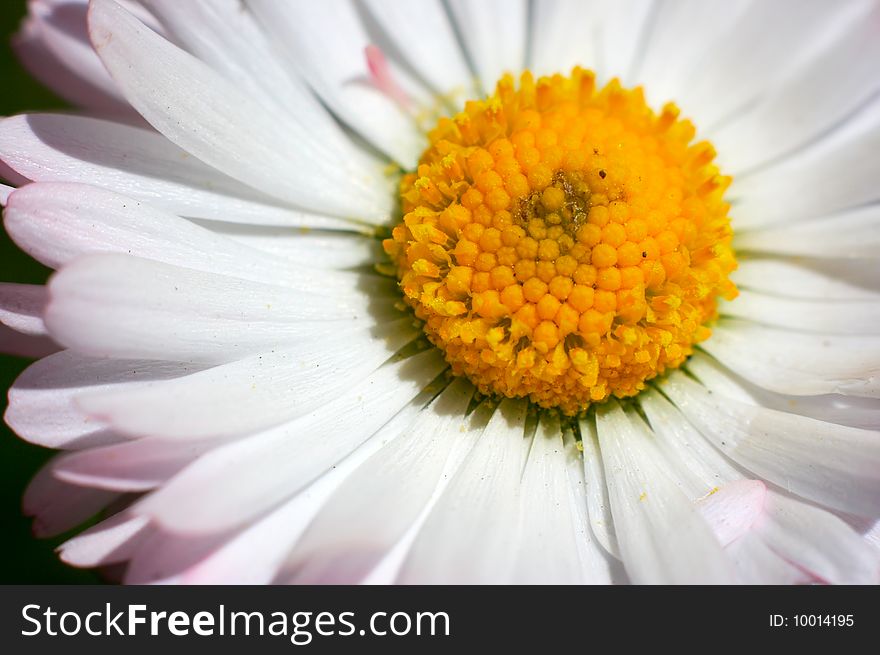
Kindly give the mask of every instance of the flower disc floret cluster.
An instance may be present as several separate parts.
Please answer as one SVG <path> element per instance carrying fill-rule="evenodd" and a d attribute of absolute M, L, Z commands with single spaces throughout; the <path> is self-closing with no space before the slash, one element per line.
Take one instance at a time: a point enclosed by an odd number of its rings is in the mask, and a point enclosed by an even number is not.
<path fill-rule="evenodd" d="M 535 79 L 526 71 L 517 85 L 511 75 L 502 79 L 489 99 L 468 102 L 463 112 L 439 122 L 415 172 L 405 175 L 400 186 L 403 218 L 384 245 L 395 264 L 402 289 L 430 340 L 443 351 L 455 374 L 468 376 L 483 393 L 529 398 L 535 403 L 574 415 L 594 402 L 637 394 L 647 380 L 681 364 L 710 333 L 708 325 L 717 315 L 717 298 L 733 299 L 738 292 L 728 276 L 737 265 L 731 246 L 732 233 L 723 194 L 731 181 L 712 163 L 716 152 L 708 142 L 692 143 L 696 129 L 669 103 L 658 115 L 647 106 L 640 88 L 626 90 L 615 80 L 597 90 L 592 72 L 576 68 L 571 75 Z"/>

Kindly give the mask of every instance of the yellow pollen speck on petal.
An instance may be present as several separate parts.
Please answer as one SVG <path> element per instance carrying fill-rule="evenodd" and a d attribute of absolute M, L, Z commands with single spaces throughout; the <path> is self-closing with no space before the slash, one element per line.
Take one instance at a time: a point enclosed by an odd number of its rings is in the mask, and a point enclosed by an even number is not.
<path fill-rule="evenodd" d="M 577 68 L 569 75 L 535 79 L 526 71 L 517 84 L 511 76 L 504 77 L 488 100 L 468 102 L 457 116 L 441 119 L 429 135 L 430 144 L 415 171 L 403 177 L 400 189 L 403 220 L 383 244 L 394 264 L 407 303 L 413 308 L 431 342 L 441 349 L 455 374 L 467 376 L 483 393 L 528 398 L 536 404 L 572 415 L 612 396 L 621 398 L 636 395 L 648 380 L 682 363 L 712 331 L 706 325 L 716 318 L 718 298 L 733 299 L 738 292 L 728 276 L 736 267 L 728 209 L 722 195 L 731 181 L 713 163 L 715 149 L 706 142 L 692 143 L 696 129 L 669 103 L 658 115 L 646 105 L 641 89 L 625 89 L 615 80 L 596 90 L 593 73 Z"/>

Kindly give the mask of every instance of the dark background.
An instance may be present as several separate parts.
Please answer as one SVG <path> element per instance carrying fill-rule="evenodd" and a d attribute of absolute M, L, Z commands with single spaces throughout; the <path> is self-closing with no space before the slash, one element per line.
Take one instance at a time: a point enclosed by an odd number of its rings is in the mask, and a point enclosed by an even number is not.
<path fill-rule="evenodd" d="M 17 438 L 3 422 L 0 426 L 0 584 L 87 583 L 97 582 L 98 578 L 90 571 L 77 570 L 60 563 L 53 549 L 69 535 L 47 540 L 37 540 L 31 533 L 30 520 L 22 515 L 21 500 L 24 488 L 38 468 L 46 461 L 53 451 L 28 444 Z M 26 12 L 24 0 L 0 0 L 0 117 L 32 110 L 63 108 L 65 103 L 28 76 L 19 64 L 10 47 L 10 40 Z M 0 230 L 0 282 L 43 283 L 49 272 L 16 248 L 4 231 Z M 0 414 L 6 409 L 6 390 L 30 361 L 0 354 Z"/>

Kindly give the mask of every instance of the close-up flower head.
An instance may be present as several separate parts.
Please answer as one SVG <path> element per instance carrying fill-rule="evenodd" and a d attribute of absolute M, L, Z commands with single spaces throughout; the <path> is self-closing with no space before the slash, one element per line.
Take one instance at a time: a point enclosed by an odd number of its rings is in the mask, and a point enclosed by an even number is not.
<path fill-rule="evenodd" d="M 107 581 L 133 583 L 250 584 L 877 584 L 880 575 L 880 4 L 875 0 L 32 0 L 12 44 L 21 66 L 66 103 L 58 113 L 22 113 L 0 119 L 0 192 L 5 233 L 17 247 L 52 272 L 45 284 L 29 284 L 13 270 L 0 286 L 0 351 L 32 360 L 10 386 L 4 420 L 18 438 L 56 451 L 22 493 L 37 538 L 66 534 L 57 555 L 67 566 L 98 569 Z"/>

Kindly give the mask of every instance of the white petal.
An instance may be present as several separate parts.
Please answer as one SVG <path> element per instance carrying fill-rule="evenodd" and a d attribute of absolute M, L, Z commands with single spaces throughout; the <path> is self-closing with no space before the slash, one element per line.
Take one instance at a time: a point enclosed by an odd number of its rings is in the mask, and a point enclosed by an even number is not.
<path fill-rule="evenodd" d="M 880 579 L 880 564 L 874 552 L 855 531 L 834 515 L 809 505 L 773 493 L 767 495 L 765 520 L 760 523 L 759 530 L 763 538 L 773 550 L 823 582 L 834 584 L 877 584 Z"/>
<path fill-rule="evenodd" d="M 880 267 L 870 260 L 817 259 L 801 258 L 790 260 L 766 258 L 751 258 L 740 261 L 738 269 L 730 277 L 738 286 L 789 298 L 821 299 L 836 298 L 843 300 L 863 299 L 880 301 Z"/>
<path fill-rule="evenodd" d="M 47 332 L 42 319 L 42 315 L 47 299 L 46 288 L 42 285 L 35 285 L 0 283 L 0 322 L 9 327 L 21 333 L 33 336 L 46 336 Z"/>
<path fill-rule="evenodd" d="M 781 81 L 753 107 L 711 134 L 712 141 L 723 158 L 723 169 L 733 176 L 790 153 L 836 125 L 868 99 L 880 86 L 880 71 L 872 64 L 880 58 L 880 42 L 876 33 L 880 9 L 873 3 L 851 3 L 842 12 L 850 21 L 833 44 L 817 52 L 790 77 Z M 863 11 L 852 13 L 848 7 L 857 7 Z"/>
<path fill-rule="evenodd" d="M 346 388 L 361 381 L 418 334 L 410 318 L 369 329 L 347 330 L 316 334 L 294 345 L 274 350 L 172 380 L 147 384 L 135 390 L 113 390 L 82 395 L 77 403 L 89 416 L 96 417 L 121 433 L 142 436 L 153 435 L 168 438 L 194 439 L 252 433 L 306 414 Z"/>
<path fill-rule="evenodd" d="M 500 78 L 508 72 L 518 77 L 526 63 L 526 51 L 528 10 L 527 3 L 521 0 L 484 0 L 480 2 L 470 2 L 466 0 L 449 0 L 448 6 L 455 21 L 467 53 L 480 81 L 484 93 L 491 94 Z"/>
<path fill-rule="evenodd" d="M 340 296 L 361 292 L 355 289 L 361 277 L 353 273 L 320 272 L 291 261 L 249 248 L 184 219 L 152 208 L 128 197 L 87 185 L 66 183 L 39 183 L 26 186 L 14 193 L 6 210 L 4 223 L 7 231 L 20 247 L 46 266 L 57 268 L 82 255 L 106 252 L 122 253 L 192 269 L 294 288 L 306 292 L 318 287 Z"/>
<path fill-rule="evenodd" d="M 62 456 L 55 461 L 54 474 L 61 480 L 79 485 L 124 492 L 139 492 L 148 491 L 161 485 L 192 461 L 217 445 L 217 441 L 173 440 L 164 440 L 156 438 L 146 438 L 133 441 L 82 450 Z"/>
<path fill-rule="evenodd" d="M 607 3 L 602 12 L 599 32 L 600 42 L 599 59 L 602 71 L 607 78 L 618 77 L 627 85 L 633 82 L 633 72 L 637 65 L 640 54 L 643 50 L 645 33 L 651 21 L 652 0 L 620 0 L 612 3 Z"/>
<path fill-rule="evenodd" d="M 443 4 L 437 0 L 426 0 L 416 3 L 405 0 L 366 0 L 365 5 L 374 20 L 378 22 L 389 39 L 427 83 L 436 94 L 446 96 L 451 94 L 463 100 L 472 97 L 472 77 Z"/>
<path fill-rule="evenodd" d="M 782 411 L 790 412 L 828 422 L 868 429 L 880 429 L 880 400 L 835 394 L 830 394 L 815 396 L 797 396 L 777 393 L 763 389 L 739 378 L 735 378 L 727 368 L 704 353 L 698 351 L 688 360 L 687 370 L 698 379 L 708 389 L 743 402 Z"/>
<path fill-rule="evenodd" d="M 792 414 L 749 405 L 709 392 L 696 382 L 679 373 L 670 375 L 662 387 L 688 418 L 716 447 L 741 466 L 791 492 L 833 508 L 866 516 L 873 516 L 880 505 L 880 436 L 877 432 L 828 423 Z"/>
<path fill-rule="evenodd" d="M 801 153 L 768 168 L 738 178 L 731 188 L 730 200 L 733 204 L 732 212 L 734 229 L 753 228 L 822 216 L 875 202 L 880 199 L 880 189 L 875 182 L 880 175 L 880 163 L 873 155 L 880 146 L 880 100 L 860 112 L 868 118 L 851 119 L 845 127 Z M 834 178 L 834 184 L 829 184 L 829 177 Z"/>
<path fill-rule="evenodd" d="M 677 90 L 677 99 L 686 110 L 699 118 L 700 124 L 705 127 L 742 109 L 766 90 L 781 82 L 791 72 L 804 64 L 829 35 L 849 24 L 852 15 L 863 9 L 864 3 L 848 3 L 844 9 L 819 0 L 778 0 L 770 4 L 753 2 L 712 42 L 707 50 L 697 53 L 700 65 L 682 79 L 683 84 Z M 749 43 L 749 47 L 743 47 L 743 35 L 757 35 Z M 773 38 L 757 38 L 770 33 Z"/>
<path fill-rule="evenodd" d="M 651 20 L 637 46 L 641 51 L 640 59 L 635 64 L 633 79 L 643 84 L 650 103 L 655 109 L 660 108 L 663 103 L 677 100 L 688 79 L 700 65 L 705 54 L 739 19 L 751 0 L 728 0 L 724 2 L 707 2 L 703 0 L 677 0 L 673 2 L 658 2 L 653 5 Z M 691 107 L 683 106 L 685 113 L 690 116 Z M 705 127 L 698 119 L 697 128 Z M 610 75 L 619 74 L 614 71 L 609 71 Z"/>
<path fill-rule="evenodd" d="M 526 454 L 523 433 L 526 410 L 526 402 L 509 400 L 503 401 L 465 461 L 433 508 L 414 542 L 397 580 L 404 584 L 455 583 L 465 581 L 472 584 L 503 583 L 512 579 L 517 545 L 520 478 Z"/>
<path fill-rule="evenodd" d="M 752 527 L 763 515 L 767 490 L 763 482 L 756 480 L 739 480 L 715 489 L 697 503 L 697 507 L 703 518 L 710 526 L 715 536 L 722 546 L 726 546 L 750 531 Z"/>
<path fill-rule="evenodd" d="M 129 558 L 143 538 L 149 533 L 148 521 L 145 517 L 132 516 L 122 512 L 101 522 L 67 541 L 59 546 L 59 557 L 68 564 L 79 567 L 93 567 L 122 562 Z"/>
<path fill-rule="evenodd" d="M 388 215 L 392 197 L 378 167 L 355 155 L 354 149 L 344 153 L 316 139 L 307 126 L 290 120 L 288 114 L 259 104 L 203 63 L 174 46 L 150 30 L 111 0 L 95 0 L 89 7 L 89 29 L 95 49 L 128 100 L 158 131 L 198 158 L 231 176 L 280 199 L 308 208 L 339 215 L 382 219 Z"/>
<path fill-rule="evenodd" d="M 803 508 L 798 513 L 810 511 L 810 519 L 814 529 L 806 530 L 779 520 L 776 512 L 778 492 L 766 492 L 762 483 L 744 479 L 672 405 L 654 390 L 640 397 L 642 407 L 649 419 L 660 444 L 669 455 L 669 462 L 683 461 L 708 484 L 715 484 L 718 490 L 699 501 L 698 506 L 720 540 L 728 544 L 725 550 L 735 564 L 739 581 L 754 584 L 787 584 L 810 581 L 803 573 L 810 559 L 842 563 L 855 551 L 854 566 L 859 567 L 859 548 L 847 534 L 852 531 L 826 512 L 789 501 Z M 821 527 L 826 524 L 834 536 L 826 538 Z M 698 356 L 689 361 L 689 368 L 693 368 Z M 842 556 L 838 545 L 845 546 Z M 706 365 L 698 368 L 704 374 Z M 735 402 L 726 397 L 724 402 Z"/>
<path fill-rule="evenodd" d="M 601 452 L 606 473 L 612 512 L 622 559 L 629 575 L 635 584 L 689 583 L 694 585 L 730 582 L 731 574 L 718 542 L 690 499 L 678 488 L 652 439 L 648 428 L 638 417 L 632 419 L 616 404 L 601 406 L 597 414 L 597 428 Z"/>
<path fill-rule="evenodd" d="M 735 235 L 735 248 L 739 251 L 749 251 L 765 253 L 828 258 L 875 258 L 880 248 L 880 205 L 871 205 L 839 214 L 806 221 L 799 221 L 793 224 L 746 231 Z"/>
<path fill-rule="evenodd" d="M 420 395 L 352 453 L 280 507 L 244 529 L 212 553 L 182 574 L 183 581 L 190 584 L 266 584 L 278 579 L 285 583 L 284 560 L 311 522 L 322 510 L 327 500 L 347 478 L 388 441 L 396 439 L 429 401 L 434 392 L 428 391 Z"/>
<path fill-rule="evenodd" d="M 167 379 L 186 374 L 199 368 L 178 363 L 88 358 L 70 351 L 63 351 L 45 358 L 31 365 L 17 379 L 9 391 L 9 404 L 4 417 L 9 426 L 20 436 L 30 442 L 53 448 L 76 449 L 121 441 L 122 437 L 110 431 L 105 423 L 89 418 L 75 404 L 76 397 L 86 392 L 113 388 L 130 388 L 147 381 Z"/>
<path fill-rule="evenodd" d="M 586 584 L 609 584 L 623 576 L 620 561 L 614 559 L 593 535 L 587 503 L 587 484 L 584 474 L 583 456 L 575 437 L 570 429 L 565 430 L 563 437 L 569 480 L 568 488 L 570 499 L 576 545 L 581 559 L 581 570 Z M 523 529 L 528 529 L 527 524 Z"/>
<path fill-rule="evenodd" d="M 271 44 L 251 13 L 243 8 L 240 0 L 213 0 L 209 2 L 180 2 L 176 0 L 143 0 L 144 3 L 174 38 L 175 42 L 209 65 L 262 104 L 288 113 L 291 121 L 302 124 L 309 133 L 344 153 L 351 149 L 351 143 L 303 82 L 285 70 Z"/>
<path fill-rule="evenodd" d="M 598 0 L 535 0 L 531 14 L 532 25 L 531 29 L 532 43 L 529 67 L 536 75 L 568 74 L 574 66 L 578 65 L 598 72 L 600 43 L 599 29 L 605 5 Z"/>
<path fill-rule="evenodd" d="M 315 214 L 291 208 L 203 163 L 155 131 L 121 123 L 84 116 L 41 114 L 29 114 L 0 119 L 0 158 L 12 169 L 29 180 L 41 182 L 80 182 L 112 190 L 148 203 L 155 207 L 175 214 L 212 219 L 219 221 L 349 230 L 364 228 L 351 220 Z"/>
<path fill-rule="evenodd" d="M 273 254 L 304 266 L 331 269 L 368 268 L 383 260 L 384 255 L 380 240 L 368 236 L 340 231 L 315 231 L 307 229 L 294 229 L 277 227 L 251 226 L 195 220 L 196 224 L 257 250 Z"/>
<path fill-rule="evenodd" d="M 110 504 L 119 494 L 109 491 L 72 485 L 58 480 L 53 476 L 54 458 L 41 468 L 25 490 L 23 501 L 23 510 L 26 515 L 34 517 L 33 530 L 37 537 L 49 537 L 57 535 L 75 527 L 93 516 Z"/>
<path fill-rule="evenodd" d="M 582 584 L 595 581 L 595 571 L 585 565 L 578 539 L 589 539 L 588 534 L 579 533 L 575 504 L 584 502 L 583 495 L 573 492 L 566 459 L 573 454 L 565 448 L 558 417 L 541 417 L 522 474 L 519 497 L 520 505 L 520 519 L 516 553 L 511 581 L 518 584 Z"/>
<path fill-rule="evenodd" d="M 639 397 L 640 405 L 648 419 L 656 439 L 657 445 L 676 472 L 684 490 L 695 500 L 706 496 L 711 492 L 741 479 L 743 475 L 708 443 L 672 403 L 654 389 L 646 389 Z"/>
<path fill-rule="evenodd" d="M 412 400 L 418 393 L 446 365 L 437 352 L 429 351 L 401 362 L 387 364 L 371 376 L 308 415 L 287 424 L 214 450 L 195 462 L 140 504 L 138 511 L 152 516 L 163 526 L 186 533 L 215 533 L 241 524 L 283 501 L 328 470 L 371 436 L 385 423 Z"/>
<path fill-rule="evenodd" d="M 297 341 L 305 336 L 327 329 L 344 329 L 374 323 L 370 311 L 379 317 L 397 312 L 381 298 L 389 292 L 374 291 L 377 299 L 367 295 L 336 299 L 209 273 L 200 272 L 127 256 L 103 254 L 84 257 L 65 267 L 49 281 L 50 299 L 44 318 L 53 338 L 66 345 L 97 356 L 213 362 L 230 361 Z"/>
<path fill-rule="evenodd" d="M 276 37 L 277 46 L 335 114 L 376 148 L 407 168 L 413 167 L 426 144 L 414 121 L 395 100 L 384 93 L 370 81 L 365 49 L 372 41 L 354 3 L 346 1 L 329 3 L 280 3 L 263 0 L 250 0 L 249 7 L 257 16 L 266 31 Z M 413 85 L 401 67 L 392 65 L 392 75 L 409 92 L 414 92 Z M 334 35 L 332 40 L 327 38 L 328 33 Z"/>
<path fill-rule="evenodd" d="M 291 555 L 287 567 L 295 571 L 298 582 L 334 579 L 339 582 L 360 582 L 404 535 L 429 505 L 443 477 L 454 473 L 455 467 L 449 470 L 450 459 L 457 450 L 469 450 L 479 433 L 479 429 L 472 429 L 465 414 L 474 389 L 468 382 L 461 380 L 452 384 L 429 406 L 422 410 L 410 425 L 400 427 L 400 434 L 358 467 L 330 498 Z"/>
<path fill-rule="evenodd" d="M 797 395 L 817 395 L 833 393 L 872 397 L 880 397 L 880 340 L 877 336 L 812 334 L 762 326 L 749 322 L 727 320 L 714 326 L 712 336 L 700 346 L 736 373 L 761 387 L 784 394 Z"/>
<path fill-rule="evenodd" d="M 434 490 L 431 499 L 403 536 L 383 558 L 361 583 L 366 585 L 375 584 L 393 584 L 398 582 L 401 571 L 412 546 L 438 499 L 443 495 L 450 481 L 468 456 L 476 440 L 483 432 L 494 414 L 497 402 L 490 399 L 482 402 L 469 414 L 465 430 L 470 433 L 459 442 L 459 447 L 453 450 L 444 467 L 442 476 Z"/>
<path fill-rule="evenodd" d="M 620 553 L 609 500 L 607 483 L 594 422 L 590 420 L 581 420 L 580 427 L 582 439 L 585 492 L 589 519 L 592 533 L 607 552 L 619 559 Z"/>
<path fill-rule="evenodd" d="M 877 551 L 880 551 L 880 519 L 874 521 L 868 529 L 863 533 L 863 537 L 868 544 Z"/>
<path fill-rule="evenodd" d="M 787 328 L 793 331 L 832 334 L 872 335 L 880 334 L 880 305 L 876 301 L 842 300 L 833 299 L 828 301 L 791 299 L 768 295 L 752 291 L 742 290 L 734 301 L 721 303 L 719 313 L 723 316 L 745 319 L 752 322 L 776 327 Z"/>

